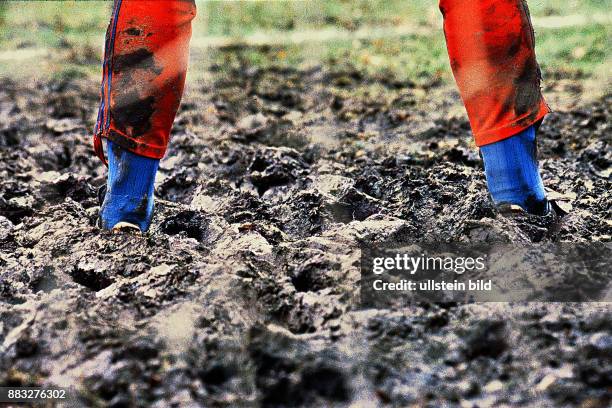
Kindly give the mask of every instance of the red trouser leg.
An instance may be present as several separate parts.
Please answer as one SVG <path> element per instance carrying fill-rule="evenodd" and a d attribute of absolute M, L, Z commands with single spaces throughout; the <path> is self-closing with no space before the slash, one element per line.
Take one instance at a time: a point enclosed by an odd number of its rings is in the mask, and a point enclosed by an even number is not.
<path fill-rule="evenodd" d="M 540 71 L 536 59 L 534 48 L 534 36 L 527 7 L 523 0 L 440 0 L 440 9 L 444 17 L 444 30 L 452 70 L 469 117 L 476 144 L 481 146 L 511 137 L 542 119 L 549 111 L 540 91 Z"/>
<path fill-rule="evenodd" d="M 160 159 L 164 155 L 169 139 L 170 130 L 182 96 L 188 63 L 189 45 L 191 34 L 191 22 L 197 12 L 193 0 L 115 0 L 112 17 L 107 31 L 100 107 L 94 137 L 94 147 L 97 155 L 105 162 L 101 138 L 106 138 L 128 150 L 143 156 Z"/>

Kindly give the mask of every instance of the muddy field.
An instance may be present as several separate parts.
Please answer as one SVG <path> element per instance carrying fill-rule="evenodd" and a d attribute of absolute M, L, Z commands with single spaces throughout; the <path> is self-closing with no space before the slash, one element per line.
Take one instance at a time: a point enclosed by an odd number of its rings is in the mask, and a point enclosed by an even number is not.
<path fill-rule="evenodd" d="M 354 70 L 257 68 L 238 58 L 230 67 L 212 66 L 204 79 L 191 81 L 175 124 L 173 140 L 158 177 L 156 215 L 149 235 L 139 236 L 102 232 L 94 226 L 99 206 L 97 187 L 104 184 L 104 167 L 93 155 L 90 138 L 99 90 L 94 80 L 58 80 L 47 83 L 1 81 L 0 91 L 0 386 L 73 385 L 81 406 L 373 406 L 532 406 L 608 407 L 612 393 L 612 322 L 609 304 L 524 304 L 418 305 L 402 310 L 360 310 L 359 305 L 359 245 L 400 237 L 437 241 L 487 242 L 610 241 L 612 232 L 610 217 L 611 94 L 551 113 L 541 128 L 539 144 L 544 183 L 565 213 L 562 219 L 500 216 L 488 200 L 480 161 L 456 90 L 436 80 L 424 85 L 365 75 Z M 572 95 L 583 101 L 580 80 L 547 79 L 546 96 Z"/>

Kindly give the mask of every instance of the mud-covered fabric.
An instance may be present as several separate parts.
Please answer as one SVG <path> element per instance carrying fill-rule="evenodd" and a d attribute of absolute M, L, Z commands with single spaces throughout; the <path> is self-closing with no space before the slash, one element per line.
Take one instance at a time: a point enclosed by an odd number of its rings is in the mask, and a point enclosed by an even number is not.
<path fill-rule="evenodd" d="M 170 129 L 182 95 L 187 67 L 192 20 L 197 12 L 193 1 L 116 0 L 107 34 L 101 104 L 94 139 L 94 147 L 99 157 L 104 158 L 100 137 L 104 137 L 137 154 L 153 158 L 163 158 L 169 139 Z M 542 119 L 549 111 L 540 91 L 540 73 L 534 50 L 534 36 L 527 7 L 523 0 L 440 0 L 440 8 L 444 16 L 444 30 L 452 69 L 469 117 L 476 143 L 479 147 L 513 136 Z"/>
<path fill-rule="evenodd" d="M 440 0 L 439 5 L 444 18 L 444 30 L 451 67 L 463 100 L 477 145 L 481 146 L 505 139 L 526 129 L 543 118 L 549 111 L 540 91 L 540 72 L 534 49 L 534 35 L 527 6 L 523 0 Z"/>
<path fill-rule="evenodd" d="M 191 22 L 197 12 L 193 1 L 169 0 L 115 0 L 110 23 L 107 32 L 100 106 L 94 139 L 95 152 L 104 160 L 101 137 L 107 138 L 126 149 L 143 156 L 159 159 L 164 155 L 168 144 L 171 127 L 182 96 L 188 63 L 189 45 L 191 34 Z"/>

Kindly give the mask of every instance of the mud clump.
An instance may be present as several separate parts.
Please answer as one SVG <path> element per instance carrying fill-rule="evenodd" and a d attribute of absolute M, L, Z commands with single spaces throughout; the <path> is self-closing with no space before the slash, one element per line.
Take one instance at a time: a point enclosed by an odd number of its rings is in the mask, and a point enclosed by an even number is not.
<path fill-rule="evenodd" d="M 155 216 L 150 232 L 143 236 L 112 234 L 95 228 L 98 209 L 97 187 L 105 183 L 104 168 L 95 158 L 89 141 L 100 87 L 94 80 L 71 80 L 26 84 L 0 79 L 0 386 L 75 386 L 78 406 L 411 406 L 610 406 L 612 315 L 606 303 L 414 304 L 395 309 L 360 309 L 360 245 L 402 240 L 526 243 L 610 241 L 610 95 L 549 116 L 540 129 L 538 139 L 544 185 L 567 214 L 558 222 L 544 218 L 502 216 L 491 204 L 467 120 L 453 115 L 459 101 L 455 89 L 436 80 L 426 86 L 347 69 L 254 67 L 243 58 L 228 58 L 229 66 L 211 66 L 206 83 L 187 92 L 175 123 L 173 142 L 160 166 Z M 425 92 L 440 95 L 423 107 L 417 96 Z M 239 48 L 221 51 L 234 57 L 244 51 Z"/>

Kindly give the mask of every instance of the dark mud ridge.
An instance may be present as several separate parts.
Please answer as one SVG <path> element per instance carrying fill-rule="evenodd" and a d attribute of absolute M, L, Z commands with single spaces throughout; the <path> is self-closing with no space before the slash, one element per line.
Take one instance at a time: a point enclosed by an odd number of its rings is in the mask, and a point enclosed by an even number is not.
<path fill-rule="evenodd" d="M 610 241 L 612 226 L 610 219 L 610 96 L 550 115 L 540 131 L 540 147 L 545 185 L 568 213 L 560 223 L 523 217 L 504 218 L 489 204 L 479 159 L 454 89 L 437 83 L 425 86 L 366 77 L 351 71 L 260 69 L 242 66 L 224 73 L 212 68 L 208 82 L 192 81 L 176 121 L 172 146 L 162 165 L 157 191 L 157 211 L 151 233 L 143 237 L 102 232 L 95 227 L 98 204 L 96 187 L 104 183 L 104 169 L 92 153 L 89 134 L 96 110 L 98 84 L 82 80 L 24 84 L 2 80 L 0 92 L 0 386 L 75 386 L 79 406 L 322 406 L 599 407 L 609 407 L 612 381 L 612 322 L 609 304 L 419 304 L 403 309 L 360 310 L 359 305 L 359 245 L 405 236 L 432 241 L 529 243 Z"/>

